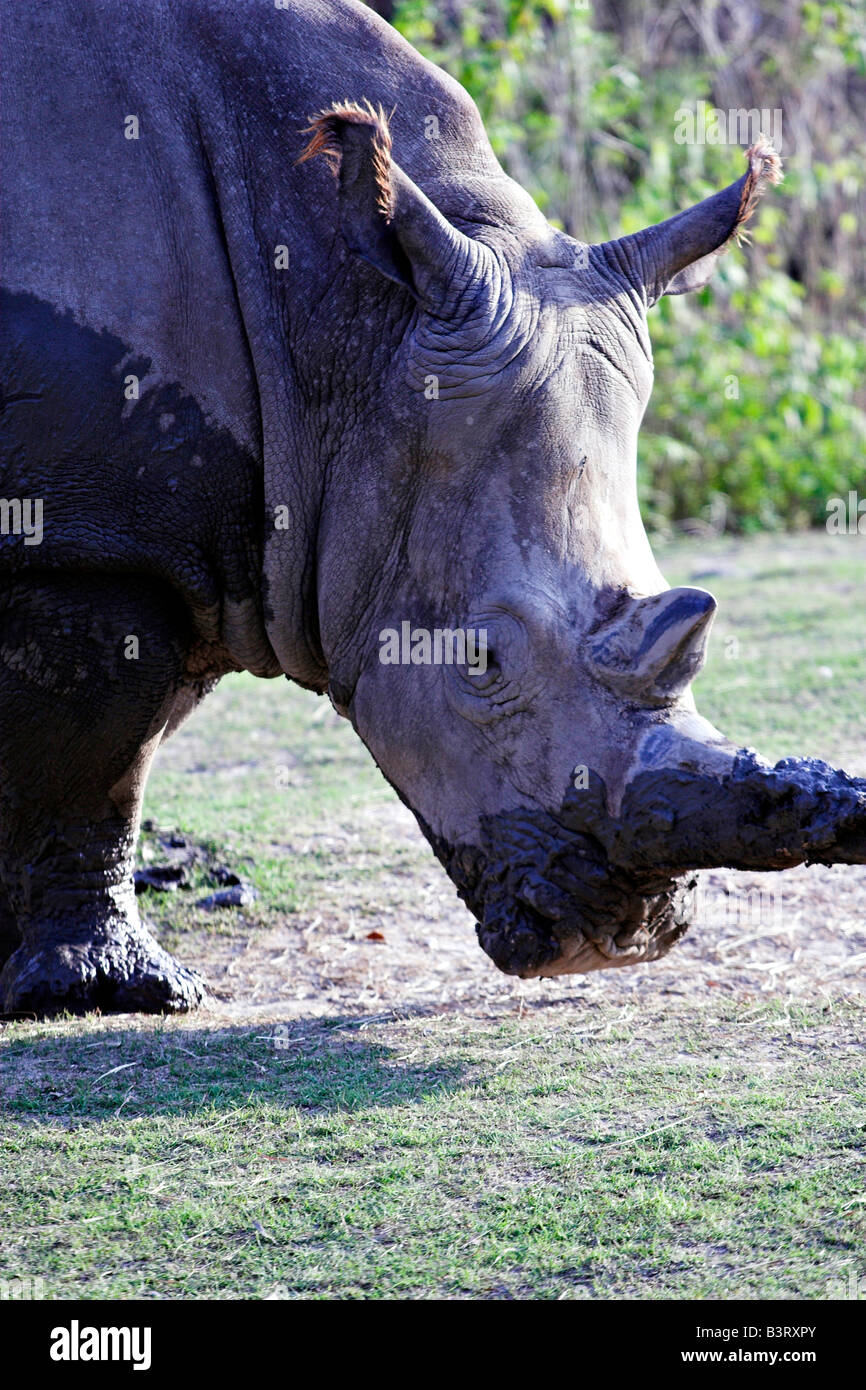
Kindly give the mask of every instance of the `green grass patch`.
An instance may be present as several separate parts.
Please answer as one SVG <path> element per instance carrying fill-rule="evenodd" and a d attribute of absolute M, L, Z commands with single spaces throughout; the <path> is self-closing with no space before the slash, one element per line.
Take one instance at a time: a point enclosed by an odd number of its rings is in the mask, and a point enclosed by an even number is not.
<path fill-rule="evenodd" d="M 862 1006 L 841 1002 L 811 1011 L 770 1005 L 619 1012 L 588 1006 L 558 1017 L 488 1020 L 415 1016 L 359 1027 L 356 1019 L 287 1027 L 276 1050 L 271 1029 L 214 1029 L 118 1020 L 18 1026 L 6 1049 L 7 1092 L 0 1199 L 3 1274 L 42 1277 L 47 1297 L 262 1298 L 273 1292 L 299 1297 L 664 1298 L 825 1298 L 864 1259 L 863 1145 L 866 1128 Z"/>
<path fill-rule="evenodd" d="M 694 584 L 714 592 L 719 604 L 705 668 L 692 687 L 700 711 L 735 742 L 756 746 L 766 757 L 810 755 L 845 764 L 856 762 L 862 775 L 866 767 L 866 539 L 818 532 L 802 536 L 773 535 L 746 542 L 719 539 L 657 548 L 660 566 L 670 584 Z"/>

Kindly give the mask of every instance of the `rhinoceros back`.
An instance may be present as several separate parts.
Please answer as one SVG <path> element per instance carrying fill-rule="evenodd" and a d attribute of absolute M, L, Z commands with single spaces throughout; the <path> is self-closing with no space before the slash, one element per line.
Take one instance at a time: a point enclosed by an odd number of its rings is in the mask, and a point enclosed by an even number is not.
<path fill-rule="evenodd" d="M 0 494 L 9 504 L 38 499 L 44 513 L 40 543 L 24 542 L 8 523 L 0 537 L 0 568 L 79 569 L 159 576 L 183 596 L 202 635 L 219 641 L 221 607 L 253 605 L 259 582 L 262 509 L 255 381 L 209 177 L 196 132 L 194 65 L 185 65 L 177 25 L 167 5 L 80 4 L 55 0 L 39 5 L 4 4 L 2 151 L 2 342 L 0 346 Z"/>
<path fill-rule="evenodd" d="M 302 359 L 319 379 L 340 347 L 336 326 L 357 310 L 358 278 L 343 271 L 346 252 L 334 230 L 333 184 L 326 169 L 296 165 L 310 114 L 345 96 L 381 103 L 390 112 L 398 157 L 450 217 L 493 221 L 515 188 L 496 165 L 475 107 L 454 82 L 425 61 L 364 6 L 351 0 L 305 0 L 280 9 L 225 0 L 145 0 L 131 7 L 114 0 L 49 0 L 41 5 L 4 2 L 2 183 L 5 213 L 2 230 L 3 339 L 0 356 L 2 446 L 0 496 L 44 498 L 44 538 L 37 548 L 0 534 L 0 564 L 120 569 L 160 574 L 185 595 L 200 623 L 212 633 L 221 604 L 247 605 L 259 587 L 268 470 L 309 467 L 307 439 L 293 425 L 302 408 L 293 373 Z M 291 272 L 281 280 L 275 272 L 274 251 L 286 241 Z M 312 305 L 321 306 L 316 337 L 304 336 Z M 484 206 L 488 184 L 496 191 L 491 211 Z"/>

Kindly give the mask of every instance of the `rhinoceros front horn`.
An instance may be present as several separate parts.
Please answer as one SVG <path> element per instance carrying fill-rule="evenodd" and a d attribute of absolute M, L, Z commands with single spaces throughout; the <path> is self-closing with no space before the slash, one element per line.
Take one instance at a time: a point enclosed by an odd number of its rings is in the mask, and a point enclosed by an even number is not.
<path fill-rule="evenodd" d="M 610 620 L 597 629 L 590 640 L 587 662 L 592 671 L 604 684 L 629 698 L 656 705 L 668 704 L 684 692 L 704 664 L 708 636 L 716 608 L 715 598 L 706 590 L 682 587 L 644 598 L 629 598 L 624 607 Z"/>
<path fill-rule="evenodd" d="M 556 815 L 525 807 L 483 818 L 480 846 L 449 846 L 430 839 L 478 921 L 479 942 L 503 972 L 524 977 L 584 972 L 654 960 L 664 955 L 686 930 L 694 911 L 692 871 L 723 866 L 749 870 L 777 870 L 803 863 L 866 864 L 866 782 L 813 759 L 784 759 L 772 767 L 750 750 L 737 750 L 720 737 L 708 744 L 661 722 L 648 731 L 643 767 L 636 769 L 620 797 L 613 799 L 597 774 L 568 789 Z"/>

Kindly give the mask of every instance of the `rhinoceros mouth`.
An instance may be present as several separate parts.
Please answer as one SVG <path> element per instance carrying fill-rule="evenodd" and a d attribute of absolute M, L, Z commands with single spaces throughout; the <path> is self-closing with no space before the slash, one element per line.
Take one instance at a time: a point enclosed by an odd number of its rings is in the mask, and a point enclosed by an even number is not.
<path fill-rule="evenodd" d="M 477 844 L 453 845 L 434 834 L 419 815 L 418 822 L 475 918 L 480 945 L 504 973 L 525 976 L 577 973 L 653 960 L 663 956 L 687 929 L 694 870 L 721 866 L 772 871 L 803 863 L 866 863 L 866 780 L 854 778 L 815 759 L 785 759 L 772 767 L 749 750 L 731 750 L 725 772 L 711 774 L 685 764 L 645 769 L 627 785 L 617 816 L 610 814 L 604 781 L 592 772 L 586 787 L 568 789 L 556 814 L 525 806 L 480 818 Z"/>
<path fill-rule="evenodd" d="M 695 880 L 681 884 L 668 873 L 635 875 L 611 863 L 603 846 L 594 836 L 573 830 L 558 817 L 530 808 L 521 808 L 481 819 L 481 845 L 451 845 L 420 822 L 436 853 L 477 922 L 477 935 L 481 946 L 503 973 L 525 977 L 590 971 L 657 959 L 668 951 L 687 929 L 686 900 Z"/>

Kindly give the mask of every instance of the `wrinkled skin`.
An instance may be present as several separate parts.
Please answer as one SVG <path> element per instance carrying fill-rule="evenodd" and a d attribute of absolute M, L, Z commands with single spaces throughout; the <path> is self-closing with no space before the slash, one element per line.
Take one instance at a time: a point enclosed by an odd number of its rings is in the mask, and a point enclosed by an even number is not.
<path fill-rule="evenodd" d="M 685 929 L 679 875 L 709 863 L 777 867 L 810 859 L 866 860 L 866 798 L 859 783 L 807 762 L 770 770 L 737 752 L 695 712 L 688 685 L 701 663 L 715 604 L 702 590 L 666 591 L 641 524 L 635 484 L 636 438 L 653 379 L 646 315 L 658 296 L 700 285 L 776 169 L 771 152 L 753 151 L 745 177 L 698 208 L 637 236 L 587 249 L 553 229 L 496 162 L 471 99 L 360 4 L 338 0 L 248 10 L 221 0 L 148 1 L 116 20 L 116 5 L 55 0 L 42 9 L 5 4 L 3 302 L 1 496 L 45 499 L 42 545 L 0 536 L 0 954 L 3 1009 L 189 1009 L 203 998 L 203 982 L 164 953 L 138 918 L 130 877 L 144 785 L 153 752 L 226 670 L 282 675 L 331 696 L 410 807 L 479 923 L 480 942 L 503 969 L 525 975 L 617 965 L 662 954 Z M 487 631 L 487 669 L 481 677 L 458 665 L 383 665 L 379 634 L 408 620 L 414 628 L 468 627 Z M 138 141 L 122 134 L 130 112 L 140 120 Z M 138 399 L 125 395 L 130 372 L 140 379 Z"/>

